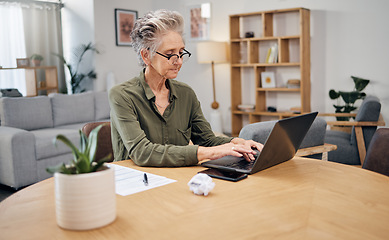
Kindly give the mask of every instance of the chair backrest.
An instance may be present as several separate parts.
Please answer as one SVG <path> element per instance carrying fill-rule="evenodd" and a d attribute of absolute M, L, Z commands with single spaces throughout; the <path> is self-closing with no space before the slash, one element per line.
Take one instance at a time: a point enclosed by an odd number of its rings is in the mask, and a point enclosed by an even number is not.
<path fill-rule="evenodd" d="M 372 139 L 369 147 L 367 151 L 366 157 L 364 163 L 362 167 L 369 170 L 383 174 L 389 176 L 389 128 L 379 128 L 375 133 Z"/>
<path fill-rule="evenodd" d="M 356 116 L 355 121 L 362 121 L 375 122 L 379 120 L 381 105 L 380 101 L 377 97 L 373 96 L 366 96 L 361 105 Z M 366 149 L 367 149 L 374 134 L 377 128 L 376 126 L 364 126 L 362 128 L 365 144 Z M 350 140 L 352 145 L 356 145 L 357 144 L 355 131 L 355 127 L 353 127 Z"/>
<path fill-rule="evenodd" d="M 86 136 L 89 136 L 90 132 L 95 128 L 98 126 L 103 124 L 103 125 L 98 134 L 97 147 L 95 160 L 98 160 L 102 158 L 108 156 L 106 155 L 111 154 L 111 158 L 110 158 L 109 162 L 112 162 L 114 160 L 112 144 L 111 135 L 111 127 L 110 122 L 93 122 L 85 124 L 82 128 L 83 133 L 84 132 Z"/>
<path fill-rule="evenodd" d="M 274 126 L 277 121 L 276 120 L 272 121 L 269 121 L 254 123 L 247 125 L 242 128 L 240 132 L 239 137 L 247 140 L 253 140 L 262 143 L 264 143 L 272 130 Z M 312 124 L 310 128 L 300 146 L 300 149 L 324 144 L 324 140 L 326 129 L 327 124 L 325 120 L 321 118 L 316 118 Z"/>

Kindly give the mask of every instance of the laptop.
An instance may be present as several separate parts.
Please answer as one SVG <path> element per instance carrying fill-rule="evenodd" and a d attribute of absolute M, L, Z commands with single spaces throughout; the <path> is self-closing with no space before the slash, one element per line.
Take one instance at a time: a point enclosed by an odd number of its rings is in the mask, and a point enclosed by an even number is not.
<path fill-rule="evenodd" d="M 267 139 L 261 152 L 258 151 L 255 161 L 249 162 L 242 157 L 226 156 L 216 160 L 211 160 L 200 164 L 205 167 L 218 169 L 222 171 L 231 171 L 249 174 L 253 174 L 257 172 L 289 160 L 293 158 L 300 145 L 311 126 L 318 113 L 317 111 L 310 113 L 277 121 Z"/>

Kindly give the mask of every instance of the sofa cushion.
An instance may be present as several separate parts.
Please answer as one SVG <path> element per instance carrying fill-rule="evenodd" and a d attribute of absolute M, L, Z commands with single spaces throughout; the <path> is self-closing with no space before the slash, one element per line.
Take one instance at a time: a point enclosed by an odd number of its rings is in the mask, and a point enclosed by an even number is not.
<path fill-rule="evenodd" d="M 97 92 L 94 94 L 95 104 L 95 120 L 99 120 L 108 119 L 110 118 L 110 108 L 108 98 L 108 93 L 106 92 Z"/>
<path fill-rule="evenodd" d="M 1 118 L 1 122 L 2 126 L 6 126 L 11 127 L 18 128 L 26 130 L 32 130 L 44 128 L 52 128 L 53 126 L 52 110 L 50 100 L 47 96 L 38 96 L 36 97 L 7 98 L 1 98 L 0 101 L 2 111 Z"/>
<path fill-rule="evenodd" d="M 61 134 L 67 137 L 75 146 L 79 147 L 79 142 L 80 137 L 78 129 L 61 129 L 52 128 L 48 129 L 43 129 L 32 131 L 30 132 L 35 136 L 35 140 L 36 158 L 38 160 L 48 158 L 67 153 L 71 153 L 71 149 L 61 141 L 57 141 L 56 145 L 54 145 L 54 140 L 57 135 Z"/>
<path fill-rule="evenodd" d="M 91 92 L 85 92 L 87 93 L 82 93 L 70 95 L 62 94 L 57 93 L 48 95 L 51 99 L 54 126 L 58 126 L 68 124 L 93 121 L 95 116 L 94 105 L 94 94 Z"/>

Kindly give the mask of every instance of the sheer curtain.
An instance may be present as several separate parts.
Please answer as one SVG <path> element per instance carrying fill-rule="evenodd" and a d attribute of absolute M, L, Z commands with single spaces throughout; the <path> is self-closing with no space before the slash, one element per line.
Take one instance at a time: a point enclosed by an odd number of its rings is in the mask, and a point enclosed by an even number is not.
<path fill-rule="evenodd" d="M 20 4 L 16 3 L 1 3 L 0 6 L 0 53 L 0 65 L 4 68 L 12 68 L 16 67 L 16 58 L 27 58 L 26 51 L 25 40 L 22 11 Z M 17 88 L 24 96 L 26 92 L 25 77 L 24 70 L 0 70 L 0 88 Z"/>
<path fill-rule="evenodd" d="M 41 65 L 50 66 L 57 66 L 58 71 L 59 88 L 61 92 L 66 92 L 66 85 L 64 75 L 63 63 L 52 53 L 57 53 L 62 54 L 62 41 L 60 15 L 60 5 L 55 3 L 40 2 L 32 1 L 28 3 L 24 1 L 21 3 L 14 3 L 0 2 L 0 8 L 7 14 L 0 13 L 0 25 L 10 25 L 6 29 L 0 28 L 1 35 L 0 39 L 7 38 L 6 42 L 0 44 L 0 52 L 11 52 L 5 56 L 0 56 L 0 64 L 4 67 L 16 67 L 16 58 L 24 58 L 29 57 L 33 54 L 40 54 L 44 59 Z M 6 76 L 0 75 L 0 88 L 17 88 L 25 96 L 25 78 L 23 70 L 1 70 L 0 72 L 5 72 L 10 75 L 21 74 L 18 76 Z M 18 10 L 19 15 L 13 14 L 12 9 Z M 9 35 L 14 31 L 18 34 Z M 10 62 L 14 62 L 11 66 Z M 19 51 L 23 51 L 21 54 Z"/>

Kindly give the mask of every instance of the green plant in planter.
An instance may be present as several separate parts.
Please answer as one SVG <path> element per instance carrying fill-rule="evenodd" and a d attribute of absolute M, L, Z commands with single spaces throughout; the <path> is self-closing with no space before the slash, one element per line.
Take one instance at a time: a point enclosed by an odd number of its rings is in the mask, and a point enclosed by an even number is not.
<path fill-rule="evenodd" d="M 32 66 L 40 66 L 41 62 L 44 58 L 41 55 L 37 54 L 33 54 L 30 58 Z"/>
<path fill-rule="evenodd" d="M 357 99 L 364 99 L 366 95 L 367 94 L 361 91 L 367 86 L 370 81 L 370 80 L 365 79 L 353 76 L 351 76 L 354 82 L 354 87 L 353 91 L 349 92 L 339 91 L 338 92 L 332 89 L 329 91 L 329 95 L 331 99 L 338 99 L 340 96 L 343 101 L 344 101 L 344 105 L 333 105 L 335 108 L 335 113 L 349 113 L 357 109 L 354 105 Z M 351 118 L 349 117 L 336 117 L 338 121 L 347 121 Z"/>
<path fill-rule="evenodd" d="M 93 69 L 88 72 L 84 73 L 80 73 L 80 71 L 79 67 L 82 61 L 85 54 L 89 51 L 95 52 L 98 54 L 99 52 L 97 48 L 91 43 L 86 44 L 88 45 L 82 44 L 78 47 L 74 49 L 73 56 L 73 57 L 70 62 L 66 61 L 66 59 L 62 55 L 54 53 L 54 55 L 60 58 L 63 62 L 67 68 L 70 74 L 70 81 L 72 92 L 73 93 L 85 92 L 84 91 L 86 89 L 81 87 L 81 83 L 85 80 L 90 79 L 96 79 L 97 75 L 95 71 Z"/>
<path fill-rule="evenodd" d="M 47 168 L 46 171 L 53 174 L 56 172 L 59 172 L 65 174 L 78 174 L 94 172 L 102 170 L 103 164 L 109 160 L 111 154 L 101 159 L 97 159 L 95 162 L 95 156 L 97 148 L 98 133 L 103 125 L 100 125 L 91 131 L 89 137 L 88 137 L 79 129 L 80 139 L 80 148 L 78 149 L 68 138 L 61 134 L 57 135 L 54 141 L 55 146 L 58 139 L 71 148 L 73 156 L 73 159 L 71 163 L 67 165 L 63 163 L 56 166 Z"/>
<path fill-rule="evenodd" d="M 41 55 L 37 54 L 33 54 L 30 58 L 32 60 L 37 60 L 42 61 L 44 59 Z"/>

